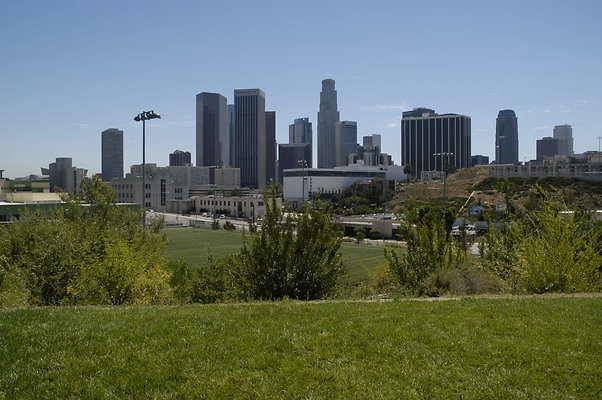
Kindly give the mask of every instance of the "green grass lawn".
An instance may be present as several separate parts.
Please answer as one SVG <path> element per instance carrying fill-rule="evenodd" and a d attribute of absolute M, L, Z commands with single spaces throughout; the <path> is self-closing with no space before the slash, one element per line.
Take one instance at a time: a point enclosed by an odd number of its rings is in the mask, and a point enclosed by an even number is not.
<path fill-rule="evenodd" d="M 173 228 L 164 230 L 172 241 L 167 247 L 168 255 L 172 257 L 181 257 L 185 259 L 190 267 L 200 267 L 207 264 L 209 250 L 214 256 L 219 257 L 231 253 L 237 253 L 240 249 L 242 238 L 242 232 L 218 230 L 183 228 Z M 361 245 L 354 243 L 342 243 L 343 258 L 349 269 L 348 275 L 351 280 L 358 280 L 364 277 L 368 271 L 384 263 L 384 251 L 382 246 Z"/>
<path fill-rule="evenodd" d="M 102 398 L 169 399 L 173 398 L 310 399 L 578 399 L 600 399 L 602 395 L 602 298 L 551 298 L 475 299 L 435 302 L 398 301 L 385 303 L 296 303 L 290 302 L 162 307 L 44 308 L 0 311 L 0 398 L 15 399 L 43 398 L 56 399 Z"/>

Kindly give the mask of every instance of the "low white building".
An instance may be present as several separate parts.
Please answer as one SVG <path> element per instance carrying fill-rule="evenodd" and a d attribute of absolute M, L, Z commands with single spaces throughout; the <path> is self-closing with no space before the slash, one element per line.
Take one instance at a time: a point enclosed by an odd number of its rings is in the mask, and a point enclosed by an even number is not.
<path fill-rule="evenodd" d="M 283 183 L 284 187 L 283 192 L 285 199 L 291 201 L 297 201 L 310 198 L 317 193 L 331 194 L 340 193 L 358 181 L 371 181 L 374 179 L 381 179 L 385 181 L 405 181 L 407 175 L 403 173 L 403 167 L 392 165 L 368 166 L 361 164 L 352 164 L 352 165 L 337 167 L 331 169 L 321 168 L 306 168 L 288 169 L 283 171 L 284 178 Z"/>
<path fill-rule="evenodd" d="M 225 190 L 240 189 L 240 168 L 234 168 L 182 166 L 158 167 L 154 164 L 146 164 L 145 171 L 145 196 L 144 207 L 160 211 L 170 211 L 170 203 L 175 200 L 186 200 L 190 198 L 192 191 L 209 190 Z M 142 192 L 142 165 L 134 165 L 125 178 L 113 178 L 110 184 L 117 194 L 117 202 L 136 203 L 141 204 Z"/>

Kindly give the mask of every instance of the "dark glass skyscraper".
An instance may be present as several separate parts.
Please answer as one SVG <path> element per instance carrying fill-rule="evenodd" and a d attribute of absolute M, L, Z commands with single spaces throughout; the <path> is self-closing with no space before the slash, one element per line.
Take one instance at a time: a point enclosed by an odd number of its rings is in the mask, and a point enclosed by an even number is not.
<path fill-rule="evenodd" d="M 169 154 L 169 166 L 185 166 L 191 164 L 191 154 L 190 152 L 186 152 L 179 150 L 175 150 L 174 152 Z"/>
<path fill-rule="evenodd" d="M 196 166 L 226 166 L 230 165 L 229 154 L 229 130 L 228 125 L 227 102 L 225 97 L 219 94 L 203 92 L 196 96 Z"/>
<path fill-rule="evenodd" d="M 278 145 L 279 153 L 279 180 L 281 184 L 283 181 L 283 171 L 286 169 L 294 169 L 299 168 L 303 165 L 311 169 L 311 165 L 306 161 L 311 158 L 311 143 L 293 143 L 291 144 L 282 144 Z"/>
<path fill-rule="evenodd" d="M 448 162 L 458 169 L 471 167 L 471 119 L 467 116 L 455 114 L 437 114 L 431 109 L 420 108 L 403 113 L 401 132 L 401 165 L 410 165 L 412 169 L 412 176 L 420 177 L 422 171 L 443 171 L 443 165 Z M 449 157 L 436 154 L 453 153 Z"/>
<path fill-rule="evenodd" d="M 318 168 L 333 168 L 336 164 L 336 148 L 335 137 L 336 123 L 341 118 L 337 109 L 337 92 L 335 89 L 335 81 L 331 79 L 326 79 L 322 81 L 322 90 L 320 94 L 320 108 L 318 114 Z"/>
<path fill-rule="evenodd" d="M 123 131 L 115 128 L 111 128 L 102 132 L 101 137 L 102 157 L 102 180 L 106 182 L 110 182 L 112 178 L 123 178 Z"/>
<path fill-rule="evenodd" d="M 305 158 L 308 167 L 311 168 L 313 164 L 312 153 L 313 150 L 312 145 L 312 138 L 313 134 L 312 129 L 312 124 L 309 120 L 309 118 L 299 118 L 295 119 L 293 124 L 289 125 L 289 144 L 309 144 L 309 153 L 307 158 Z"/>
<path fill-rule="evenodd" d="M 340 121 L 335 124 L 335 136 L 336 162 L 335 166 L 344 166 L 348 165 L 348 158 L 350 154 L 357 154 L 358 149 L 357 138 L 357 122 L 353 121 Z"/>
<path fill-rule="evenodd" d="M 518 126 L 516 114 L 513 110 L 500 110 L 496 122 L 496 157 L 495 155 L 496 164 L 510 164 L 518 161 L 518 151 L 519 147 L 518 138 Z"/>
<path fill-rule="evenodd" d="M 242 186 L 253 188 L 261 188 L 265 187 L 267 173 L 266 168 L 267 154 L 265 98 L 264 92 L 259 89 L 245 89 L 241 90 L 235 90 L 234 94 L 235 116 L 235 161 L 234 166 L 240 168 L 241 182 Z"/>
<path fill-rule="evenodd" d="M 559 147 L 560 143 L 559 139 L 550 137 L 545 137 L 536 141 L 536 159 L 539 161 L 543 161 L 545 157 L 551 157 L 555 156 L 559 154 Z"/>
<path fill-rule="evenodd" d="M 269 183 L 270 180 L 276 180 L 276 111 L 268 111 L 265 113 L 266 117 L 266 148 L 265 152 L 266 156 L 266 183 Z"/>

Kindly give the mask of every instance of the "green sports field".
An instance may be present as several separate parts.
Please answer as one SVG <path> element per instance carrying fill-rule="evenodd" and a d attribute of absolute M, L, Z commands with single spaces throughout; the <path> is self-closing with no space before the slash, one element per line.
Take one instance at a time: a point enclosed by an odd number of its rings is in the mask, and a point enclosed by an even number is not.
<path fill-rule="evenodd" d="M 237 253 L 240 249 L 242 238 L 242 232 L 232 231 L 188 228 L 172 228 L 164 230 L 172 241 L 167 248 L 168 254 L 172 257 L 181 257 L 185 259 L 190 267 L 201 267 L 207 264 L 209 252 L 217 257 L 232 253 Z M 382 246 L 375 246 L 352 243 L 342 243 L 342 251 L 344 260 L 349 269 L 348 275 L 351 280 L 358 280 L 365 276 L 368 271 L 384 263 L 384 251 Z"/>

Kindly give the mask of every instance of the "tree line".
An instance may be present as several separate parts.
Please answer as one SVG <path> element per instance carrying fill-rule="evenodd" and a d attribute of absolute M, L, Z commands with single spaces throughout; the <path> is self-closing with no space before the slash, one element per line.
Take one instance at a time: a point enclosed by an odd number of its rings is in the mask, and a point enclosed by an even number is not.
<path fill-rule="evenodd" d="M 158 220 L 145 229 L 141 223 L 141 212 L 118 206 L 112 189 L 97 178 L 84 180 L 79 195 L 65 198 L 66 207 L 55 209 L 50 217 L 35 211 L 24 216 L 21 222 L 0 227 L 0 306 L 31 305 L 146 304 L 289 299 L 313 300 L 332 296 L 339 289 L 346 270 L 341 254 L 342 230 L 332 221 L 332 204 L 315 199 L 312 205 L 308 202 L 296 213 L 285 214 L 276 203 L 276 189 L 266 194 L 266 214 L 260 229 L 244 234 L 240 252 L 219 258 L 209 256 L 209 266 L 197 269 L 189 268 L 183 260 L 167 258 L 165 250 L 168 241 Z M 542 188 L 533 187 L 539 206 L 534 208 L 511 207 L 503 230 L 490 229 L 479 241 L 480 259 L 470 255 L 470 242 L 467 237 L 454 238 L 450 233 L 453 216 L 449 209 L 433 206 L 409 209 L 400 221 L 405 247 L 392 247 L 384 249 L 387 262 L 377 280 L 367 282 L 382 291 L 392 293 L 435 296 L 447 293 L 469 293 L 491 292 L 524 293 L 602 291 L 602 222 L 593 220 L 588 214 L 570 212 L 562 202 L 553 202 Z"/>

